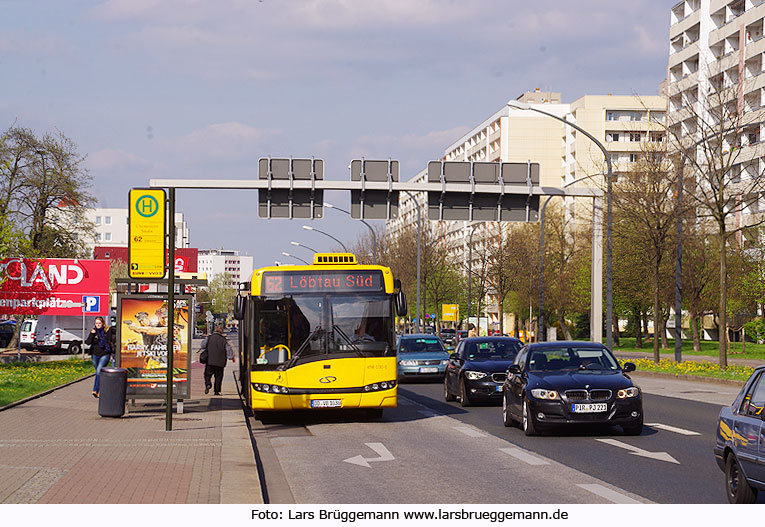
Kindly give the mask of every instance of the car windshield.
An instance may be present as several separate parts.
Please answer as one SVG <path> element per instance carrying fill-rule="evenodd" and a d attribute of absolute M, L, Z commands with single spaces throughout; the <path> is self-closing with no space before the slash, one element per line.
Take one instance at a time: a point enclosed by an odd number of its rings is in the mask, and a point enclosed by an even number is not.
<path fill-rule="evenodd" d="M 487 341 L 468 342 L 466 345 L 466 359 L 476 361 L 499 360 L 512 360 L 515 356 L 521 346 L 519 342 L 508 340 L 491 340 Z"/>
<path fill-rule="evenodd" d="M 442 328 L 441 333 L 446 334 L 452 334 L 452 336 L 455 332 L 455 330 L 451 329 L 443 329 Z"/>
<path fill-rule="evenodd" d="M 436 338 L 430 338 L 425 337 L 421 338 L 405 338 L 401 339 L 399 347 L 399 352 L 441 352 L 445 350 L 440 340 Z"/>
<path fill-rule="evenodd" d="M 529 371 L 596 370 L 618 370 L 619 366 L 612 354 L 605 348 L 581 347 L 546 347 L 533 349 L 529 355 Z"/>

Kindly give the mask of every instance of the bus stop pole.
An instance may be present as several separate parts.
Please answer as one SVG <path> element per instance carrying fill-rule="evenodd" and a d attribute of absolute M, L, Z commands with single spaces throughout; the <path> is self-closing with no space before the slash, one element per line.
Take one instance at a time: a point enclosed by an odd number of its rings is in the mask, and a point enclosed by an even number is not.
<path fill-rule="evenodd" d="M 167 350 L 167 360 L 166 421 L 166 431 L 172 431 L 173 391 L 173 355 L 174 333 L 174 294 L 175 282 L 174 278 L 175 248 L 175 224 L 174 220 L 175 208 L 175 187 L 169 187 L 168 220 L 168 230 L 169 234 L 168 247 L 168 296 L 167 311 L 168 315 Z"/>

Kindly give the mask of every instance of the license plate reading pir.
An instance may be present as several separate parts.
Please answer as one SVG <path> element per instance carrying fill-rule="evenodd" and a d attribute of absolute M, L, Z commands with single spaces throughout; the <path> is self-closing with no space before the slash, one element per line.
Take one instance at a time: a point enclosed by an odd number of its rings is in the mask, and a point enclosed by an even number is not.
<path fill-rule="evenodd" d="M 338 399 L 334 399 L 330 400 L 311 400 L 311 408 L 337 408 L 341 407 L 342 402 Z"/>
<path fill-rule="evenodd" d="M 603 412 L 607 411 L 607 403 L 584 403 L 582 404 L 572 404 L 572 411 L 576 413 L 592 413 Z"/>

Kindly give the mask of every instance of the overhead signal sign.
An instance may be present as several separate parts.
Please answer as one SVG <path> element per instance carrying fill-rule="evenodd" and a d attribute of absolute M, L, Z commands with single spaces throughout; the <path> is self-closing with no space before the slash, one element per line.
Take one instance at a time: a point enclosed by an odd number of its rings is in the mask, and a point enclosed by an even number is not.
<path fill-rule="evenodd" d="M 441 183 L 441 190 L 428 190 L 428 218 L 432 220 L 505 221 L 538 221 L 539 195 L 532 191 L 540 184 L 540 169 L 538 163 L 459 162 L 432 161 L 428 164 L 427 178 L 428 184 Z M 527 192 L 522 192 L 524 186 Z"/>
<path fill-rule="evenodd" d="M 399 191 L 394 189 L 394 183 L 399 182 L 399 162 L 395 160 L 360 160 L 351 160 L 350 171 L 351 181 L 357 181 L 361 182 L 361 189 L 351 189 L 351 206 L 350 211 L 353 219 L 393 219 L 398 218 Z M 379 182 L 388 184 L 388 188 L 384 190 L 372 190 L 365 187 L 368 182 Z"/>
<path fill-rule="evenodd" d="M 128 264 L 129 278 L 164 278 L 166 271 L 166 222 L 165 191 L 161 189 L 130 189 L 129 194 L 129 215 Z"/>
<path fill-rule="evenodd" d="M 323 209 L 323 190 L 316 187 L 317 181 L 323 180 L 324 170 L 323 160 L 317 159 L 269 158 L 259 158 L 258 168 L 259 180 L 267 180 L 267 188 L 258 190 L 258 213 L 260 218 L 307 218 L 314 219 L 322 217 Z M 274 182 L 282 183 L 289 182 L 287 189 L 283 183 L 274 185 Z"/>

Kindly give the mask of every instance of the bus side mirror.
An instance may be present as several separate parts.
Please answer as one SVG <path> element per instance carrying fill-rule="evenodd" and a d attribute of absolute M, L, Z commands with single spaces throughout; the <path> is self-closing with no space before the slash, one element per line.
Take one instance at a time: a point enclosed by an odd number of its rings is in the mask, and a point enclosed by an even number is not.
<path fill-rule="evenodd" d="M 236 295 L 234 303 L 234 318 L 238 320 L 243 320 L 245 317 L 245 306 L 246 298 L 240 295 Z"/>
<path fill-rule="evenodd" d="M 399 290 L 395 297 L 395 308 L 397 316 L 401 317 L 406 316 L 408 311 L 407 308 L 406 296 L 403 290 Z"/>

